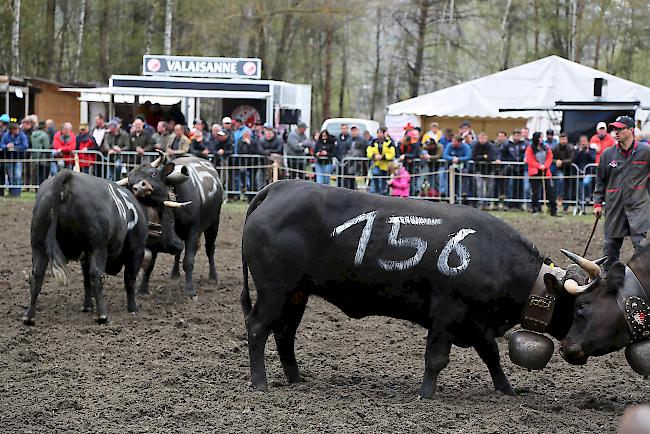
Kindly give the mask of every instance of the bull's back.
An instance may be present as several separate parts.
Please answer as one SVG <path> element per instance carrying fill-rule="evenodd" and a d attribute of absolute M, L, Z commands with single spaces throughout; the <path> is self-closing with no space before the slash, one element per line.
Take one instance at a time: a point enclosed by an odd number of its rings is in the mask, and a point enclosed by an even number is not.
<path fill-rule="evenodd" d="M 492 303 L 513 298 L 523 301 L 535 278 L 542 260 L 536 249 L 509 226 L 493 216 L 468 207 L 429 203 L 374 195 L 319 185 L 304 181 L 282 181 L 268 187 L 260 193 L 263 198 L 249 215 L 244 228 L 243 253 L 249 263 L 254 279 L 275 279 L 291 285 L 299 284 L 312 286 L 315 292 L 336 303 L 364 304 L 365 297 L 384 298 L 387 305 L 380 308 L 390 310 L 390 303 L 404 303 L 426 309 L 432 291 L 442 294 L 454 294 L 470 303 Z"/>

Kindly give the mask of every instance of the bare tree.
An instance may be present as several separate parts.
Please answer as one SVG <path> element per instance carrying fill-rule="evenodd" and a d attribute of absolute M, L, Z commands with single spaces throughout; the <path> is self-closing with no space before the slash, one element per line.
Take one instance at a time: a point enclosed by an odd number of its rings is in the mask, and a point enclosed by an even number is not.
<path fill-rule="evenodd" d="M 151 50 L 153 35 L 155 31 L 154 25 L 156 12 L 156 3 L 151 1 L 152 0 L 147 0 L 146 5 L 147 14 L 146 12 L 145 39 L 145 47 L 144 54 L 150 54 Z"/>
<path fill-rule="evenodd" d="M 16 75 L 20 74 L 20 20 L 21 4 L 21 0 L 13 0 L 13 11 L 12 34 L 11 42 L 12 60 L 12 73 Z"/>
<path fill-rule="evenodd" d="M 166 0 L 165 7 L 165 21 L 164 44 L 164 48 L 163 50 L 165 55 L 171 55 L 172 26 L 173 16 L 173 0 Z"/>
<path fill-rule="evenodd" d="M 501 41 L 500 50 L 501 70 L 504 70 L 508 68 L 510 49 L 510 45 L 512 38 L 512 32 L 509 26 L 509 20 L 510 12 L 512 5 L 512 0 L 507 0 L 506 6 L 505 8 L 501 25 Z"/>
<path fill-rule="evenodd" d="M 426 36 L 429 18 L 430 9 L 433 4 L 428 0 L 417 0 L 418 9 L 417 14 L 417 32 L 415 36 L 415 61 L 412 67 L 409 63 L 409 92 L 411 97 L 414 97 L 418 95 L 423 66 L 424 52 L 426 41 Z"/>
<path fill-rule="evenodd" d="M 73 68 L 72 75 L 73 81 L 76 82 L 79 76 L 80 63 L 82 54 L 83 43 L 83 39 L 85 24 L 87 1 L 85 0 L 81 0 L 79 16 L 78 30 L 77 37 L 77 43 L 74 66 Z"/>
<path fill-rule="evenodd" d="M 344 19 L 344 31 L 342 43 L 342 51 L 341 55 L 342 59 L 341 72 L 341 79 L 339 93 L 339 117 L 343 117 L 345 110 L 345 96 L 347 84 L 348 69 L 347 65 L 348 59 L 348 35 L 349 22 L 346 16 Z"/>
<path fill-rule="evenodd" d="M 329 23 L 325 30 L 325 42 L 324 65 L 323 101 L 322 117 L 325 119 L 331 118 L 331 105 L 332 57 L 332 50 L 334 42 L 334 28 L 332 23 Z"/>
<path fill-rule="evenodd" d="M 380 68 L 381 58 L 381 48 L 380 44 L 381 30 L 381 24 L 382 16 L 380 7 L 376 7 L 376 22 L 375 45 L 375 65 L 372 82 L 372 89 L 369 114 L 370 114 L 370 119 L 374 119 L 377 101 L 379 97 L 378 93 L 379 85 Z"/>

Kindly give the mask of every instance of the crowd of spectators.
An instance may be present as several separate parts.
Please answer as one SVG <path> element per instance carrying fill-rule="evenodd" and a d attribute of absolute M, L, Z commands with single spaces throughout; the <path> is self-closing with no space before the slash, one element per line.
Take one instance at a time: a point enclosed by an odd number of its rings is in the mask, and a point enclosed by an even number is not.
<path fill-rule="evenodd" d="M 107 120 L 101 113 L 95 117 L 93 129 L 82 123 L 75 133 L 71 123 L 66 122 L 57 130 L 52 119 L 40 123 L 36 115 L 28 115 L 19 124 L 6 114 L 0 117 L 2 136 L 0 143 L 0 160 L 24 160 L 27 150 L 31 149 L 30 179 L 38 185 L 64 167 L 116 180 L 124 176 L 132 165 L 148 161 L 155 150 L 164 152 L 171 158 L 188 154 L 211 159 L 216 166 L 228 166 L 228 191 L 239 192 L 238 196 L 257 191 L 271 180 L 271 163 L 283 168 L 280 177 L 305 178 L 312 176 L 317 183 L 330 184 L 334 174 L 338 186 L 355 190 L 359 176 L 364 178 L 371 193 L 400 196 L 447 197 L 450 193 L 450 167 L 454 170 L 454 189 L 458 201 L 482 208 L 522 208 L 530 199 L 532 212 L 540 211 L 540 199 L 546 199 L 552 214 L 568 209 L 565 199 L 577 198 L 582 204 L 590 196 L 593 177 L 584 177 L 576 193 L 575 167 L 583 171 L 588 164 L 597 163 L 602 151 L 615 143 L 604 122 L 599 122 L 592 137 L 581 136 L 577 144 L 569 143 L 566 134 L 561 133 L 558 138 L 553 130 L 531 134 L 527 127 L 510 132 L 499 131 L 492 140 L 485 132 L 476 133 L 466 120 L 455 131 L 449 128 L 444 130 L 434 121 L 426 131 L 411 125 L 405 126 L 403 136 L 394 141 L 383 126 L 375 132 L 366 131 L 356 125 L 341 125 L 339 134 L 333 135 L 326 130 L 307 135 L 307 126 L 303 123 L 281 133 L 270 124 L 257 123 L 246 125 L 242 118 L 224 117 L 221 122 L 208 125 L 205 120 L 196 119 L 190 127 L 171 119 L 150 125 L 142 113 L 126 126 L 118 116 Z M 0 165 L 0 185 L 10 185 L 11 194 L 17 196 L 23 183 L 23 164 L 10 162 Z M 99 155 L 106 164 L 96 168 Z"/>

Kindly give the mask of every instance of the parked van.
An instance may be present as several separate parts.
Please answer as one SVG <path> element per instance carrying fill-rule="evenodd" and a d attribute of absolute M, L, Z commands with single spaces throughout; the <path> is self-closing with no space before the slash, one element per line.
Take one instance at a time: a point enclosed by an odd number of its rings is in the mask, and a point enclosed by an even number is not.
<path fill-rule="evenodd" d="M 361 132 L 368 131 L 372 137 L 376 137 L 376 133 L 380 126 L 378 122 L 373 120 L 354 118 L 331 118 L 324 121 L 321 127 L 321 131 L 327 129 L 330 135 L 337 136 L 341 133 L 341 125 L 347 124 L 350 129 L 355 124 Z"/>

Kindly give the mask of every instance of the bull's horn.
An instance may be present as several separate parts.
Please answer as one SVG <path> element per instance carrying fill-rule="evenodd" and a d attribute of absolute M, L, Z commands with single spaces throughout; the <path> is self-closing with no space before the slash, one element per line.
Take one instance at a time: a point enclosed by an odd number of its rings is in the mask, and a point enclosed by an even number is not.
<path fill-rule="evenodd" d="M 159 149 L 156 149 L 156 152 L 158 152 L 159 156 L 157 159 L 152 162 L 151 161 L 151 166 L 155 168 L 159 167 L 165 163 L 166 157 L 165 153 Z"/>
<path fill-rule="evenodd" d="M 189 205 L 193 202 L 189 201 L 185 202 L 165 201 L 163 201 L 163 205 L 166 207 L 171 208 L 181 208 Z"/>
<path fill-rule="evenodd" d="M 600 276 L 601 270 L 598 263 L 589 260 L 567 250 L 561 248 L 561 252 L 587 272 L 592 279 L 596 279 Z M 598 260 L 599 262 L 602 258 Z"/>
<path fill-rule="evenodd" d="M 124 178 L 123 178 L 117 181 L 115 181 L 116 184 L 120 186 L 128 186 L 128 177 Z"/>
<path fill-rule="evenodd" d="M 564 287 L 567 292 L 573 295 L 577 295 L 588 292 L 599 282 L 599 279 L 595 279 L 587 284 L 583 285 L 579 285 L 574 279 L 569 279 L 564 283 Z"/>
<path fill-rule="evenodd" d="M 168 184 L 175 185 L 181 184 L 189 179 L 189 172 L 187 166 L 175 166 L 174 171 L 165 178 L 165 180 Z"/>

